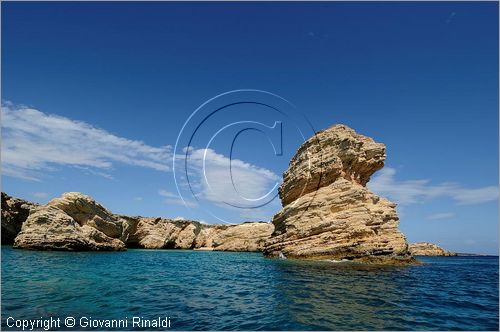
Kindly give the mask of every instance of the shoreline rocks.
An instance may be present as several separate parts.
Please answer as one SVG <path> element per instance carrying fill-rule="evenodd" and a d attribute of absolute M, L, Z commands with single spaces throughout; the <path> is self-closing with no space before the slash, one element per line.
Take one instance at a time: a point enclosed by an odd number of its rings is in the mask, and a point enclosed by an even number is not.
<path fill-rule="evenodd" d="M 273 224 L 266 222 L 247 222 L 235 225 L 211 225 L 189 220 L 175 220 L 160 218 L 130 217 L 126 217 L 131 231 L 130 236 L 127 242 L 127 246 L 131 247 L 151 249 L 196 249 L 222 251 L 261 251 L 267 238 L 269 237 L 273 230 Z"/>
<path fill-rule="evenodd" d="M 14 248 L 38 250 L 95 251 L 120 251 L 128 248 L 162 249 L 197 249 L 223 251 L 262 251 L 265 242 L 273 231 L 273 224 L 264 222 L 247 222 L 235 225 L 210 225 L 188 220 L 174 220 L 162 218 L 132 217 L 113 214 L 89 196 L 75 192 L 68 192 L 42 206 L 31 204 L 21 200 L 16 200 L 2 193 L 2 233 L 4 228 L 8 230 L 6 233 L 12 241 L 4 244 L 13 244 Z"/>
<path fill-rule="evenodd" d="M 327 129 L 319 132 L 308 140 L 300 147 L 283 176 L 283 182 L 279 190 L 283 208 L 272 219 L 275 229 L 271 237 L 266 243 L 264 254 L 269 257 L 276 257 L 283 255 L 290 258 L 322 260 L 327 259 L 340 260 L 344 259 L 368 263 L 385 264 L 407 264 L 415 262 L 408 248 L 405 236 L 398 229 L 399 219 L 395 209 L 395 204 L 370 192 L 366 187 L 371 175 L 383 167 L 385 159 L 385 146 L 357 133 L 346 125 L 335 125 Z"/>
<path fill-rule="evenodd" d="M 457 253 L 451 252 L 444 249 L 435 244 L 430 243 L 426 242 L 418 242 L 420 243 L 415 243 L 409 244 L 409 250 L 412 254 L 414 256 L 457 256 Z"/>
<path fill-rule="evenodd" d="M 71 192 L 64 194 L 60 197 L 52 200 L 45 205 L 33 208 L 30 212 L 14 242 L 14 248 L 18 248 L 38 250 L 55 250 L 78 251 L 84 250 L 107 251 L 114 251 L 125 250 L 125 243 L 116 238 L 122 238 L 122 221 L 114 218 L 112 214 L 90 197 L 79 193 Z M 116 235 L 115 237 L 109 235 Z"/>
<path fill-rule="evenodd" d="M 12 197 L 1 191 L 1 244 L 13 244 L 16 236 L 21 230 L 23 222 L 26 220 L 30 212 L 30 209 L 38 205 L 21 199 Z"/>
<path fill-rule="evenodd" d="M 399 222 L 395 204 L 369 191 L 366 186 L 373 174 L 384 166 L 386 150 L 384 145 L 358 133 L 344 125 L 334 125 L 310 138 L 299 148 L 283 175 L 283 182 L 279 189 L 279 194 L 283 207 L 273 218 L 271 222 L 250 222 L 234 225 L 208 225 L 195 221 L 120 215 L 114 214 L 88 196 L 77 192 L 68 192 L 44 205 L 38 205 L 14 198 L 2 193 L 2 244 L 13 244 L 15 248 L 42 250 L 104 250 L 119 251 L 128 248 L 217 250 L 224 251 L 262 251 L 265 256 L 298 259 L 349 261 L 380 264 L 410 264 L 415 262 L 413 256 L 422 253 L 441 252 L 429 245 L 409 247 L 405 237 L 398 228 Z"/>

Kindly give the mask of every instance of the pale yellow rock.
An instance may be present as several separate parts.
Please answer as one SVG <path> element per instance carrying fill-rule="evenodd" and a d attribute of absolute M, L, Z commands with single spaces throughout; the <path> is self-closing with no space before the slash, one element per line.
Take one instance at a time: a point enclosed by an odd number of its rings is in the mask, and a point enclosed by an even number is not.
<path fill-rule="evenodd" d="M 81 250 L 125 250 L 124 243 L 120 240 L 111 238 L 96 229 L 86 225 L 82 226 L 66 213 L 60 209 L 53 206 L 48 205 L 34 208 L 22 226 L 21 232 L 15 237 L 14 247 L 18 248 L 42 250 L 68 250 L 72 251 Z"/>
<path fill-rule="evenodd" d="M 395 209 L 396 205 L 368 191 L 366 184 L 374 172 L 383 167 L 385 158 L 385 146 L 357 133 L 344 125 L 336 125 L 318 133 L 303 144 L 291 161 L 279 191 L 284 208 L 272 218 L 275 229 L 271 237 L 266 243 L 264 253 L 268 256 L 278 256 L 282 254 L 290 258 L 315 259 L 348 259 L 356 261 L 377 263 L 402 264 L 413 261 L 405 238 L 398 228 L 399 219 Z"/>
<path fill-rule="evenodd" d="M 114 215 L 91 197 L 77 192 L 68 192 L 48 202 L 47 206 L 52 206 L 58 208 L 66 213 L 82 226 L 87 225 L 96 229 L 113 238 L 118 238 L 124 241 L 126 241 L 128 234 L 124 232 L 124 220 L 115 215 Z"/>
<path fill-rule="evenodd" d="M 373 173 L 383 167 L 385 158 L 385 148 L 383 144 L 374 142 L 371 138 L 358 134 L 350 128 L 344 125 L 335 125 L 325 130 L 322 130 L 302 144 L 293 158 L 283 176 L 283 182 L 279 189 L 280 198 L 284 206 L 294 201 L 299 197 L 319 189 L 332 183 L 341 177 L 365 186 Z"/>
<path fill-rule="evenodd" d="M 409 250 L 413 256 L 456 256 L 457 254 L 453 252 L 448 251 L 434 244 L 426 242 L 421 242 L 417 243 L 409 244 Z"/>
<path fill-rule="evenodd" d="M 272 224 L 262 222 L 246 223 L 235 225 L 209 225 L 187 220 L 177 221 L 169 219 L 155 218 L 146 218 L 138 217 L 136 230 L 130 237 L 131 241 L 129 243 L 133 246 L 155 249 L 165 248 L 170 249 L 196 249 L 226 251 L 262 251 L 265 240 L 269 238 L 274 228 Z"/>
<path fill-rule="evenodd" d="M 189 223 L 189 224 L 182 228 L 178 233 L 175 240 L 175 247 L 180 248 L 192 249 L 194 246 L 195 241 L 197 236 L 199 232 L 199 227 L 198 227 L 193 223 Z"/>
<path fill-rule="evenodd" d="M 21 248 L 47 250 L 123 250 L 127 247 L 131 247 L 151 249 L 197 249 L 231 251 L 262 251 L 265 242 L 270 236 L 274 228 L 271 223 L 257 222 L 252 222 L 235 225 L 206 225 L 195 221 L 158 218 L 134 217 L 115 215 L 98 203 L 92 197 L 76 192 L 69 192 L 56 199 L 51 200 L 47 205 L 38 207 L 31 213 L 23 224 L 21 231 L 15 239 L 15 248 Z"/>
<path fill-rule="evenodd" d="M 197 247 L 213 248 L 213 250 L 226 251 L 260 251 L 263 249 L 265 242 L 271 235 L 274 228 L 271 223 L 261 222 L 249 222 L 235 225 L 216 225 L 212 226 L 206 225 L 202 225 L 202 229 L 200 240 L 197 240 Z"/>

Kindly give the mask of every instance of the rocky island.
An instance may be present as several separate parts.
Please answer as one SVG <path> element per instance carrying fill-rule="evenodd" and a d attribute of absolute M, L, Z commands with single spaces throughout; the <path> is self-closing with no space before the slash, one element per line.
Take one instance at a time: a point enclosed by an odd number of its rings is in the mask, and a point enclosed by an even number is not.
<path fill-rule="evenodd" d="M 453 252 L 448 251 L 438 246 L 438 245 L 426 242 L 418 242 L 420 243 L 415 243 L 409 244 L 409 250 L 413 256 L 457 256 L 457 254 Z"/>
<path fill-rule="evenodd" d="M 413 256 L 422 254 L 421 245 L 409 247 L 405 237 L 398 228 L 399 219 L 395 209 L 395 204 L 369 191 L 366 186 L 372 174 L 383 167 L 386 156 L 385 146 L 368 137 L 359 134 L 345 125 L 335 125 L 318 133 L 303 144 L 292 159 L 283 176 L 283 182 L 279 189 L 279 194 L 283 207 L 273 218 L 271 222 L 250 222 L 234 225 L 208 225 L 196 221 L 117 215 L 108 210 L 89 196 L 75 192 L 68 192 L 44 205 L 38 205 L 2 194 L 2 244 L 12 244 L 16 248 L 39 250 L 125 250 L 129 248 L 164 249 L 189 249 L 235 251 L 262 251 L 265 256 L 320 260 L 347 260 L 359 262 L 383 264 L 406 264 L 415 262 Z"/>

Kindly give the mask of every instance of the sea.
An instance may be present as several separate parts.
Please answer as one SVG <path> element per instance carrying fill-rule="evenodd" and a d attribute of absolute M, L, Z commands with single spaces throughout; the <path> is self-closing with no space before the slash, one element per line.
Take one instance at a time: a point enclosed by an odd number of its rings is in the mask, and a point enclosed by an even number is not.
<path fill-rule="evenodd" d="M 324 261 L 318 262 L 264 258 L 260 253 L 242 253 L 178 250 L 149 250 L 131 249 L 125 252 L 51 252 L 16 250 L 9 246 L 1 246 L 1 318 L 2 330 L 22 330 L 23 324 L 33 324 L 34 330 L 135 330 L 446 330 L 499 330 L 499 261 L 497 256 L 449 257 L 418 257 L 421 265 L 402 267 L 386 267 Z"/>

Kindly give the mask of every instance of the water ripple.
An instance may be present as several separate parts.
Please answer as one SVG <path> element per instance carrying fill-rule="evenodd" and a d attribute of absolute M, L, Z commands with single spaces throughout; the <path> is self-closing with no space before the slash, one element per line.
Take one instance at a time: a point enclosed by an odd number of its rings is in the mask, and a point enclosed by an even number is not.
<path fill-rule="evenodd" d="M 264 259 L 260 254 L 188 251 L 131 250 L 121 253 L 74 253 L 21 251 L 2 246 L 2 316 L 21 318 L 83 316 L 106 319 L 140 316 L 151 319 L 160 316 L 170 316 L 173 329 L 180 330 L 463 330 L 498 330 L 498 257 L 465 257 L 425 258 L 426 265 L 409 267 L 378 267 L 358 265 L 333 264 L 328 262 L 302 262 Z M 2 329 L 7 329 L 2 320 Z"/>

